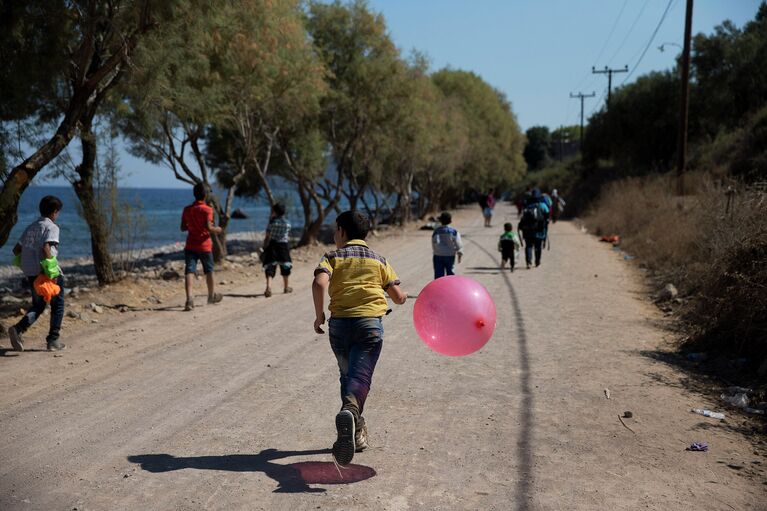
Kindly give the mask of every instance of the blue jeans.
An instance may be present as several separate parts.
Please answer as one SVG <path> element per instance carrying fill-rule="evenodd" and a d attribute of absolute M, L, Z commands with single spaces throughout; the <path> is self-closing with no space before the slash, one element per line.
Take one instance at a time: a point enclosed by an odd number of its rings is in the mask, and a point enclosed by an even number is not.
<path fill-rule="evenodd" d="M 434 278 L 437 279 L 446 275 L 454 275 L 455 256 L 442 256 L 434 255 L 433 258 L 434 274 Z"/>
<path fill-rule="evenodd" d="M 50 303 L 51 309 L 51 316 L 49 333 L 46 339 L 48 343 L 58 340 L 64 315 L 64 283 L 63 274 L 55 279 L 56 284 L 62 289 L 57 296 L 53 297 Z M 32 305 L 25 315 L 15 326 L 19 333 L 25 332 L 43 313 L 47 304 L 35 291 L 34 286 L 35 277 L 27 277 L 27 282 L 32 294 Z"/>
<path fill-rule="evenodd" d="M 351 411 L 355 418 L 355 422 L 359 428 L 365 422 L 361 419 L 365 402 L 371 386 L 373 373 L 383 345 L 383 327 L 381 318 L 369 317 L 363 317 L 341 318 L 331 317 L 329 321 L 329 334 L 330 344 L 338 363 L 340 375 L 340 390 L 342 405 L 341 409 Z"/>

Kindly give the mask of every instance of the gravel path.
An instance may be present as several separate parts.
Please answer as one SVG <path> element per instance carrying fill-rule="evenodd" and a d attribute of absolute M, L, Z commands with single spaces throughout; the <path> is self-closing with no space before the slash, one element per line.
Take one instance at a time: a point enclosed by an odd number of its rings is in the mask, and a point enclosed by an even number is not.
<path fill-rule="evenodd" d="M 261 279 L 230 293 L 222 304 L 184 313 L 176 309 L 122 314 L 109 324 L 67 337 L 68 349 L 59 356 L 40 351 L 0 357 L 0 510 L 265 509 L 499 510 L 600 509 L 766 509 L 767 445 L 749 442 L 737 420 L 717 421 L 689 413 L 690 407 L 720 406 L 692 390 L 686 376 L 652 356 L 665 346 L 661 315 L 646 300 L 639 275 L 620 256 L 567 222 L 556 223 L 541 269 L 500 274 L 495 246 L 500 229 L 483 229 L 478 209 L 458 211 L 455 224 L 465 237 L 468 252 L 459 272 L 483 282 L 495 299 L 499 315 L 495 336 L 481 352 L 461 359 L 432 354 L 417 338 L 411 324 L 412 299 L 385 319 L 385 345 L 368 403 L 371 450 L 357 455 L 351 468 L 337 472 L 328 450 L 335 436 L 333 418 L 338 406 L 337 371 L 326 337 L 312 333 L 311 263 L 296 268 L 293 294 L 263 299 Z M 428 283 L 431 272 L 429 232 L 409 230 L 370 243 L 390 259 L 411 295 Z M 685 452 L 692 441 L 707 441 L 712 449 L 707 453 Z M 505 205 L 497 208 L 496 225 L 516 218 Z M 628 409 L 634 414 L 623 426 L 618 416 Z"/>

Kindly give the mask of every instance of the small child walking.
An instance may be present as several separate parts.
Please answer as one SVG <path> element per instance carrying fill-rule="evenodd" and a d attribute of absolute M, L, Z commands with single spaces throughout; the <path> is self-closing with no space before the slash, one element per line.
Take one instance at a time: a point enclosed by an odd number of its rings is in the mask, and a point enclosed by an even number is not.
<path fill-rule="evenodd" d="M 34 283 L 40 274 L 44 274 L 58 285 L 60 289 L 59 293 L 50 299 L 51 313 L 49 332 L 46 339 L 48 351 L 57 351 L 65 348 L 65 344 L 59 341 L 61 327 L 64 315 L 64 280 L 57 259 L 60 236 L 60 229 L 55 222 L 63 206 L 62 201 L 54 196 L 44 196 L 39 203 L 40 218 L 26 228 L 14 248 L 14 262 L 23 271 L 32 296 L 32 305 L 22 319 L 8 330 L 11 343 L 15 351 L 24 351 L 22 335 L 43 313 L 47 304 L 45 299 L 37 293 Z"/>
<path fill-rule="evenodd" d="M 460 263 L 463 253 L 463 246 L 459 232 L 454 228 L 448 225 L 453 221 L 450 212 L 443 212 L 438 219 L 442 225 L 434 230 L 432 238 L 434 276 L 435 279 L 448 275 L 454 275 L 454 267 L 456 260 Z"/>
<path fill-rule="evenodd" d="M 292 226 L 285 217 L 286 209 L 283 204 L 277 203 L 272 207 L 272 211 L 264 240 L 263 266 L 266 277 L 266 288 L 264 296 L 268 298 L 272 296 L 271 283 L 276 274 L 276 267 L 280 266 L 280 272 L 284 282 L 284 293 L 290 293 L 294 290 L 289 286 L 289 277 L 291 273 L 292 263 L 289 246 L 289 234 Z"/>
<path fill-rule="evenodd" d="M 324 255 L 315 271 L 312 289 L 315 311 L 314 331 L 323 334 L 322 326 L 326 319 L 324 307 L 326 292 L 330 294 L 329 340 L 340 371 L 341 410 L 336 416 L 337 439 L 333 445 L 332 452 L 337 463 L 344 466 L 350 464 L 355 453 L 368 448 L 368 432 L 363 414 L 365 402 L 370 389 L 373 373 L 383 345 L 383 317 L 389 311 L 386 294 L 397 304 L 404 304 L 408 294 L 400 288 L 400 282 L 394 270 L 384 258 L 369 248 L 365 241 L 370 228 L 370 222 L 366 214 L 353 210 L 341 213 L 337 218 L 334 239 L 337 249 Z"/>
<path fill-rule="evenodd" d="M 185 261 L 185 288 L 186 296 L 185 311 L 193 311 L 194 303 L 192 290 L 194 278 L 196 274 L 198 259 L 202 264 L 208 291 L 208 304 L 217 303 L 222 300 L 222 295 L 214 291 L 214 263 L 212 251 L 213 247 L 211 233 L 217 234 L 222 232 L 221 227 L 214 226 L 213 209 L 206 204 L 207 190 L 205 183 L 197 183 L 192 190 L 196 201 L 183 209 L 180 230 L 188 233 L 184 251 Z"/>
<path fill-rule="evenodd" d="M 498 242 L 498 250 L 501 254 L 502 259 L 501 264 L 501 269 L 503 269 L 507 260 L 509 261 L 511 273 L 514 271 L 516 253 L 521 249 L 521 244 L 517 233 L 513 229 L 513 225 L 510 223 L 504 223 L 504 232 L 502 233 Z"/>

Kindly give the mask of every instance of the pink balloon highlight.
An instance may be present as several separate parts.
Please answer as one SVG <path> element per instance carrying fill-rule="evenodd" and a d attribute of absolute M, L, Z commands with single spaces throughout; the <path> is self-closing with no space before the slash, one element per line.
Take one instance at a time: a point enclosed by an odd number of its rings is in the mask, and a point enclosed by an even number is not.
<path fill-rule="evenodd" d="M 475 280 L 462 276 L 453 275 L 437 279 L 428 284 L 419 294 L 414 307 L 413 316 L 416 331 L 421 339 L 434 351 L 447 356 L 465 356 L 482 348 L 491 337 L 496 325 L 496 310 L 494 302 L 485 287 Z"/>

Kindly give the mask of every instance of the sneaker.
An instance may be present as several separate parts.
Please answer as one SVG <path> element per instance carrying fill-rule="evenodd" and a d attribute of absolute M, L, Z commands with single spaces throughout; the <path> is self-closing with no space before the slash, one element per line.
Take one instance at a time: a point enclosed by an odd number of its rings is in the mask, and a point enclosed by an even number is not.
<path fill-rule="evenodd" d="M 531 269 L 531 263 L 528 263 L 527 262 L 526 267 L 528 270 Z"/>
<path fill-rule="evenodd" d="M 187 300 L 184 309 L 184 311 L 192 311 L 194 308 L 194 301 L 190 299 L 191 300 Z"/>
<path fill-rule="evenodd" d="M 293 292 L 293 288 L 288 286 L 288 287 L 285 288 L 284 291 L 285 294 L 291 293 Z"/>
<path fill-rule="evenodd" d="M 267 288 L 264 293 L 264 295 L 267 299 L 268 298 L 272 296 L 272 292 L 270 288 Z"/>
<path fill-rule="evenodd" d="M 58 351 L 62 350 L 66 348 L 66 344 L 62 343 L 58 340 L 54 340 L 47 343 L 47 350 L 50 351 Z"/>
<path fill-rule="evenodd" d="M 13 326 L 8 329 L 8 334 L 10 338 L 11 343 L 15 351 L 23 352 L 24 350 L 23 342 L 20 334 L 17 330 L 15 326 Z"/>
<path fill-rule="evenodd" d="M 207 303 L 210 304 L 215 304 L 221 302 L 223 298 L 223 295 L 219 293 L 214 293 L 213 296 L 209 296 L 208 299 Z"/>
<path fill-rule="evenodd" d="M 348 410 L 341 410 L 336 416 L 335 422 L 338 435 L 336 442 L 333 445 L 332 452 L 335 459 L 338 464 L 344 466 L 350 464 L 353 458 L 355 450 L 355 420 L 353 414 Z"/>
<path fill-rule="evenodd" d="M 360 428 L 356 430 L 355 435 L 355 452 L 361 452 L 368 448 L 368 443 L 367 441 L 368 437 L 368 433 L 367 428 L 365 423 L 363 423 Z"/>

